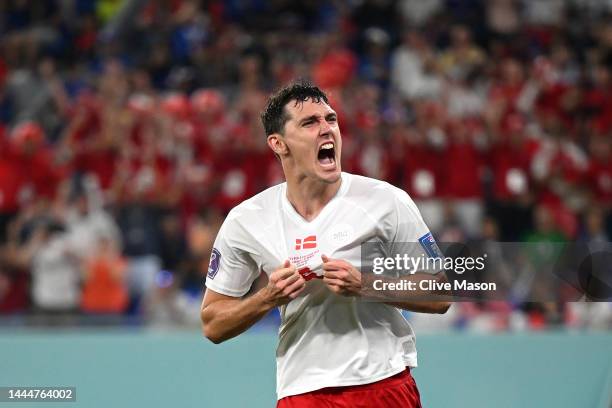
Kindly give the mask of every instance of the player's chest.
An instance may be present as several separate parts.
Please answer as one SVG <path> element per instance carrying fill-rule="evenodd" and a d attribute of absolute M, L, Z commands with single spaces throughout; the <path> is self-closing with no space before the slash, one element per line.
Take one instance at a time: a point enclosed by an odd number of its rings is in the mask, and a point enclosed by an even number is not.
<path fill-rule="evenodd" d="M 278 221 L 278 240 L 275 253 L 261 260 L 265 271 L 273 271 L 277 265 L 287 259 L 299 269 L 303 270 L 306 276 L 322 275 L 322 255 L 332 258 L 343 259 L 358 267 L 361 263 L 361 244 L 377 238 L 380 234 L 377 223 L 362 214 L 348 210 L 342 213 L 316 219 L 312 222 L 301 221 L 290 217 L 284 217 Z M 309 275 L 310 271 L 314 275 Z"/>

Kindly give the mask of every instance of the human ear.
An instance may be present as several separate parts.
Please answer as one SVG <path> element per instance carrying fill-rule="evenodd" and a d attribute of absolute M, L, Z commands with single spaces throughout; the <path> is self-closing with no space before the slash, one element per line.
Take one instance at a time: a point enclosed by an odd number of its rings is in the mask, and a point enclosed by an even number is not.
<path fill-rule="evenodd" d="M 275 154 L 279 155 L 283 155 L 288 153 L 288 148 L 286 144 L 282 135 L 276 133 L 268 136 L 267 141 L 268 146 L 272 149 Z"/>

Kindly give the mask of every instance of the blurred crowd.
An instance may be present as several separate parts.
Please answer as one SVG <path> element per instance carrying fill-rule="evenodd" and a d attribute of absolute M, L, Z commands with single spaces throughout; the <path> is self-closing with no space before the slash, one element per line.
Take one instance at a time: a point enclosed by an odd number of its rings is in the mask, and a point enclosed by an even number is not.
<path fill-rule="evenodd" d="M 294 78 L 308 78 L 328 92 L 343 132 L 343 170 L 385 180 L 408 191 L 439 241 L 449 242 L 469 240 L 579 242 L 607 247 L 612 231 L 612 3 L 604 0 L 276 0 L 272 1 L 156 0 L 8 0 L 0 2 L 0 314 L 38 319 L 112 318 L 129 316 L 149 322 L 197 324 L 199 304 L 212 243 L 225 214 L 236 204 L 282 179 L 281 167 L 267 148 L 259 114 L 271 92 Z M 608 303 L 588 305 L 463 304 L 456 307 L 444 324 L 456 327 L 476 326 L 484 319 L 491 329 L 540 328 L 563 324 L 574 327 L 612 327 L 612 309 Z"/>

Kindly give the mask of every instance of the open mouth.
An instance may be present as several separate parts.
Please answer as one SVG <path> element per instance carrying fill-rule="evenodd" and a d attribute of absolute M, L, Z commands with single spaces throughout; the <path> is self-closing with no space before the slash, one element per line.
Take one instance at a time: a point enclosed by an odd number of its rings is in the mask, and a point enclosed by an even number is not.
<path fill-rule="evenodd" d="M 317 157 L 320 164 L 325 165 L 330 165 L 335 163 L 335 147 L 333 143 L 327 142 L 320 146 Z"/>

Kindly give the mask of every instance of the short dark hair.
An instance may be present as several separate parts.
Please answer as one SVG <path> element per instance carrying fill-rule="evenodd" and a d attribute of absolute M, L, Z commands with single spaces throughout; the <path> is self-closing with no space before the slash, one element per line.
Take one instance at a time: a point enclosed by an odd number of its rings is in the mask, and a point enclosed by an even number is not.
<path fill-rule="evenodd" d="M 321 89 L 307 81 L 298 81 L 290 84 L 282 88 L 270 97 L 261 117 L 266 136 L 276 133 L 282 133 L 284 125 L 289 118 L 284 106 L 291 101 L 295 100 L 296 105 L 304 102 L 309 99 L 317 104 L 323 101 L 329 105 L 329 101 L 327 95 Z"/>

